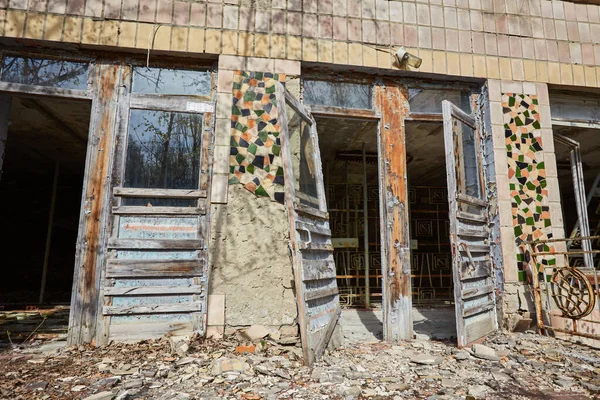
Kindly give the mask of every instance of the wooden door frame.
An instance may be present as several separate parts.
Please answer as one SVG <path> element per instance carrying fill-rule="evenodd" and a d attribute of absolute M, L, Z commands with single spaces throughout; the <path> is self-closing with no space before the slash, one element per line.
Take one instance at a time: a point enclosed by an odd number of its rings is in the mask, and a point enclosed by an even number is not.
<path fill-rule="evenodd" d="M 379 154 L 380 222 L 381 226 L 383 307 L 384 340 L 394 342 L 413 339 L 412 286 L 411 282 L 409 206 L 408 194 L 405 137 L 405 120 L 409 117 L 408 96 L 408 88 L 395 82 L 385 82 L 375 86 L 375 108 L 381 115 L 378 132 Z"/>

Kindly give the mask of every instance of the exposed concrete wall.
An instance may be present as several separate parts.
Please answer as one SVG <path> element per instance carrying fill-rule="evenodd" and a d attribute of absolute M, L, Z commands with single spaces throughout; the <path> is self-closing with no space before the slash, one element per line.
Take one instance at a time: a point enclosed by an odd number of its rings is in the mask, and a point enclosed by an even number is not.
<path fill-rule="evenodd" d="M 258 198 L 239 185 L 230 185 L 229 190 L 229 200 L 227 204 L 212 205 L 212 213 L 210 257 L 211 261 L 210 294 L 220 294 L 225 296 L 225 327 L 240 327 L 252 325 L 263 325 L 267 327 L 278 328 L 282 325 L 296 324 L 297 310 L 293 286 L 292 264 L 288 248 L 289 240 L 289 229 L 285 207 L 267 198 Z"/>

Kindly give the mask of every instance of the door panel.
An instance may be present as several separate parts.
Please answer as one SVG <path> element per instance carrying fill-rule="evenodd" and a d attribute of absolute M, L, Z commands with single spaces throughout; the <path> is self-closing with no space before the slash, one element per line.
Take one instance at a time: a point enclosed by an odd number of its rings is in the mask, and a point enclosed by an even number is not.
<path fill-rule="evenodd" d="M 290 226 L 290 236 L 300 328 L 305 362 L 310 365 L 323 354 L 336 327 L 341 311 L 338 292 L 331 234 L 326 206 L 316 124 L 312 116 L 282 85 L 278 83 L 277 96 L 280 105 L 279 114 L 286 190 L 286 204 Z"/>
<path fill-rule="evenodd" d="M 153 95 L 126 93 L 121 107 L 120 146 L 115 163 L 112 216 L 113 220 L 108 243 L 108 252 L 102 290 L 104 305 L 102 312 L 105 330 L 103 341 L 118 340 L 138 340 L 170 335 L 205 334 L 208 279 L 208 255 L 210 172 L 214 104 L 206 103 L 189 111 L 185 105 L 173 105 L 173 98 L 165 95 L 147 99 Z"/>
<path fill-rule="evenodd" d="M 488 217 L 489 205 L 484 193 L 484 171 L 482 167 L 482 148 L 480 142 L 479 127 L 475 118 L 467 114 L 448 101 L 443 101 L 444 129 L 450 220 L 450 236 L 453 259 L 453 275 L 458 343 L 458 347 L 463 347 L 493 332 L 497 327 L 494 286 L 489 236 Z"/>

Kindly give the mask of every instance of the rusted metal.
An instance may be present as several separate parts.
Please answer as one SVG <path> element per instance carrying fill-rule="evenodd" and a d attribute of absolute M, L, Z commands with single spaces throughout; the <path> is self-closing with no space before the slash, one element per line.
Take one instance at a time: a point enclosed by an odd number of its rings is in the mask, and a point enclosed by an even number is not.
<path fill-rule="evenodd" d="M 588 319 L 582 319 L 591 314 L 597 302 L 596 298 L 599 294 L 598 278 L 596 269 L 592 267 L 594 284 L 591 283 L 587 274 L 575 267 L 569 265 L 569 255 L 585 253 L 581 251 L 551 251 L 535 252 L 534 248 L 551 243 L 567 242 L 575 240 L 591 240 L 598 237 L 585 237 L 553 239 L 525 242 L 522 246 L 522 250 L 528 263 L 528 268 L 532 279 L 538 329 L 541 335 L 548 330 L 591 339 L 600 339 L 600 334 L 591 334 L 578 331 L 577 327 L 578 322 L 592 324 L 600 324 L 600 320 Z M 546 323 L 544 319 L 549 319 L 552 315 L 551 299 L 562 314 L 562 318 L 571 322 L 573 329 L 565 329 Z M 555 266 L 549 267 L 542 263 L 538 263 L 538 256 L 562 255 L 565 263 L 561 266 Z M 547 268 L 553 272 L 550 281 L 546 279 L 548 275 Z"/>
<path fill-rule="evenodd" d="M 389 341 L 410 340 L 413 336 L 412 309 L 412 296 L 410 272 L 410 251 L 407 178 L 404 120 L 408 113 L 408 89 L 393 84 L 389 86 L 375 86 L 375 104 L 382 116 L 379 130 L 380 156 L 381 242 L 385 249 L 382 257 L 384 325 L 384 338 Z"/>

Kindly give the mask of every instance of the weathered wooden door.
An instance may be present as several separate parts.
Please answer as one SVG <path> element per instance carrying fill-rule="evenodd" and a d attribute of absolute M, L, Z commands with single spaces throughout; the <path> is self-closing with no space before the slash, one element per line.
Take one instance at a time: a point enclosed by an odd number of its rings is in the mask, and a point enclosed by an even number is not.
<path fill-rule="evenodd" d="M 341 312 L 336 277 L 336 269 L 333 257 L 333 249 L 326 203 L 316 125 L 314 118 L 282 85 L 278 83 L 277 96 L 279 107 L 279 121 L 284 167 L 286 194 L 285 200 L 290 226 L 290 237 L 300 329 L 305 363 L 310 365 L 323 354 L 335 330 Z"/>
<path fill-rule="evenodd" d="M 450 237 L 453 260 L 453 276 L 458 346 L 463 347 L 481 338 L 495 330 L 497 326 L 492 264 L 490 253 L 488 218 L 488 202 L 486 198 L 484 184 L 484 175 L 480 128 L 475 117 L 467 114 L 445 99 L 443 103 L 444 131 L 449 202 Z"/>
<path fill-rule="evenodd" d="M 168 335 L 205 334 L 208 281 L 209 200 L 212 157 L 210 150 L 212 140 L 214 104 L 212 98 L 212 79 L 210 71 L 186 71 L 155 68 L 125 67 L 119 114 L 120 124 L 113 177 L 112 225 L 109 230 L 108 251 L 100 293 L 104 302 L 102 313 L 103 334 L 100 341 L 144 339 Z"/>

